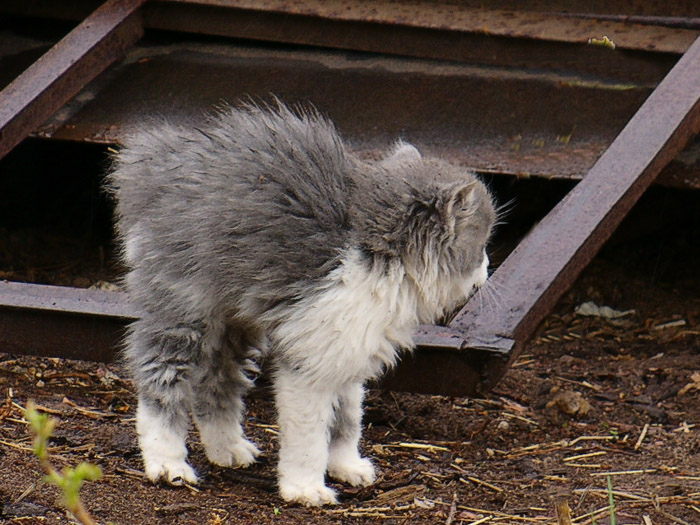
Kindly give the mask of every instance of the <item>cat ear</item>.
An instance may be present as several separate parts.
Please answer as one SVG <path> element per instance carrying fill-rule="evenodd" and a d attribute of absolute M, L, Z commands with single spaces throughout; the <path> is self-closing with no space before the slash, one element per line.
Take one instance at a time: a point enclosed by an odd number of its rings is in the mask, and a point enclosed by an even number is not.
<path fill-rule="evenodd" d="M 395 145 L 391 153 L 380 162 L 380 165 L 385 168 L 389 168 L 412 162 L 415 162 L 421 160 L 422 156 L 416 147 L 408 143 L 399 140 Z"/>
<path fill-rule="evenodd" d="M 456 219 L 471 216 L 477 209 L 476 181 L 470 181 L 470 182 L 449 187 L 445 191 L 445 195 L 443 195 L 442 204 L 440 211 L 441 217 L 446 224 L 450 224 Z"/>

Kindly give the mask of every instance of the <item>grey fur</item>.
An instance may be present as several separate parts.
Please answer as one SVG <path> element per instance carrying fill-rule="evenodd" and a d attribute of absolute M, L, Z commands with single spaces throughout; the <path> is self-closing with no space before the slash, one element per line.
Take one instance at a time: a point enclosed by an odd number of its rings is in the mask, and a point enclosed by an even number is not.
<path fill-rule="evenodd" d="M 365 163 L 348 150 L 331 123 L 312 110 L 294 112 L 280 104 L 275 109 L 254 107 L 223 108 L 200 128 L 185 129 L 161 123 L 129 137 L 114 160 L 109 185 L 117 199 L 117 226 L 129 268 L 126 283 L 131 300 L 141 315 L 127 334 L 125 357 L 138 389 L 140 402 L 163 415 L 180 434 L 187 429 L 190 410 L 198 422 L 232 412 L 239 418 L 258 354 L 266 349 L 266 336 L 287 317 L 289 308 L 316 293 L 325 276 L 340 265 L 348 249 L 361 249 L 368 268 L 387 265 L 396 259 L 418 276 L 423 274 L 436 260 L 441 274 L 466 277 L 479 266 L 496 215 L 487 189 L 471 174 L 437 159 L 421 159 L 403 147 L 380 163 Z M 286 360 L 284 349 L 271 340 L 269 354 L 278 363 Z M 343 433 L 342 418 L 338 417 L 333 433 Z"/>

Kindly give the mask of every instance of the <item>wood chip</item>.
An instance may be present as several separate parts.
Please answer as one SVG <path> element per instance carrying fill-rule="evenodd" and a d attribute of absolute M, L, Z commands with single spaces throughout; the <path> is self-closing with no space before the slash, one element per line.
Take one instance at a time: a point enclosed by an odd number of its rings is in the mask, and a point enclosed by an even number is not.
<path fill-rule="evenodd" d="M 544 521 L 549 521 L 549 518 L 542 517 L 534 518 L 527 517 L 515 515 L 493 510 L 488 510 L 470 507 L 466 506 L 458 505 L 457 509 L 470 511 L 486 515 L 492 515 L 491 519 L 494 519 L 494 517 L 499 517 L 509 519 L 513 521 L 526 522 L 536 523 L 540 523 Z"/>
<path fill-rule="evenodd" d="M 568 447 L 571 447 L 582 441 L 596 441 L 594 440 L 608 441 L 616 439 L 615 436 L 608 435 L 606 436 L 581 436 L 569 442 L 568 443 Z"/>
<path fill-rule="evenodd" d="M 445 525 L 450 525 L 453 523 L 455 516 L 457 508 L 457 501 L 458 501 L 456 492 L 454 492 L 453 495 L 452 501 L 448 515 L 448 516 L 445 522 Z"/>
<path fill-rule="evenodd" d="M 387 447 L 404 448 L 416 449 L 420 449 L 427 450 L 431 452 L 436 451 L 443 451 L 450 452 L 448 448 L 436 445 L 423 443 L 416 443 L 402 442 L 400 443 L 396 443 L 385 445 L 383 446 Z"/>
<path fill-rule="evenodd" d="M 616 471 L 608 471 L 604 472 L 590 473 L 591 476 L 606 476 L 627 475 L 636 474 L 653 473 L 657 471 L 657 469 L 636 469 L 638 470 Z"/>
<path fill-rule="evenodd" d="M 677 321 L 672 321 L 657 325 L 653 327 L 653 330 L 660 330 L 677 327 L 685 326 L 688 323 L 684 320 L 675 320 Z"/>
<path fill-rule="evenodd" d="M 490 483 L 471 476 L 467 476 L 467 480 L 490 489 L 496 492 L 503 492 L 504 489 Z M 469 484 L 465 479 L 460 477 L 459 481 L 465 484 Z"/>
<path fill-rule="evenodd" d="M 466 525 L 479 525 L 487 522 L 493 519 L 493 516 L 488 516 L 472 522 L 470 522 Z"/>
<path fill-rule="evenodd" d="M 647 434 L 649 428 L 649 424 L 647 423 L 646 423 L 637 441 L 634 446 L 634 450 L 639 450 L 643 441 Z"/>
<path fill-rule="evenodd" d="M 574 461 L 586 458 L 599 456 L 604 455 L 608 454 L 607 453 L 606 451 L 597 451 L 595 452 L 594 452 L 563 458 L 563 461 L 567 462 L 568 461 Z"/>
<path fill-rule="evenodd" d="M 567 499 L 563 497 L 558 497 L 555 502 L 555 508 L 558 525 L 572 525 L 571 514 L 570 508 Z"/>

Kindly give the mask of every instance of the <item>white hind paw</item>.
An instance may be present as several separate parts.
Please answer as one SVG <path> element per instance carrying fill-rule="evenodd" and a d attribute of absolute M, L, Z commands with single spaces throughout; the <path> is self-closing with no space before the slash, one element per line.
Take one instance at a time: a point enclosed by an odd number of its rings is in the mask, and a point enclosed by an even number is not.
<path fill-rule="evenodd" d="M 179 485 L 186 483 L 194 484 L 198 483 L 197 475 L 187 462 L 187 449 L 185 444 L 186 432 L 179 428 L 170 425 L 167 418 L 163 412 L 151 409 L 147 404 L 139 402 L 136 415 L 139 443 L 143 458 L 146 476 L 154 482 L 162 478 L 170 484 Z"/>

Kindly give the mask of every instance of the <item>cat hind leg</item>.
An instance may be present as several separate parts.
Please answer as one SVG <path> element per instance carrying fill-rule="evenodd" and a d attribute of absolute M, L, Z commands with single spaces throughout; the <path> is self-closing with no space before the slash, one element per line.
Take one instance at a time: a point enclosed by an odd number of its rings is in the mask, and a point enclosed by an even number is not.
<path fill-rule="evenodd" d="M 254 360 L 258 353 L 255 349 L 257 341 L 248 335 L 227 330 L 223 335 L 214 337 L 211 344 L 204 344 L 201 359 L 193 378 L 192 385 L 194 394 L 193 410 L 201 441 L 209 461 L 220 466 L 246 467 L 254 463 L 260 452 L 256 446 L 245 437 L 242 425 L 244 410 L 243 396 L 252 385 L 249 375 L 259 372 Z"/>
<path fill-rule="evenodd" d="M 152 482 L 162 478 L 174 485 L 199 482 L 196 473 L 188 463 L 186 441 L 189 425 L 189 404 L 191 395 L 189 377 L 199 335 L 196 331 L 184 327 L 164 328 L 156 321 L 143 318 L 132 324 L 126 343 L 126 358 L 138 390 L 138 404 L 136 414 L 136 427 L 146 475 Z"/>

